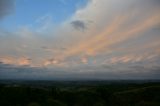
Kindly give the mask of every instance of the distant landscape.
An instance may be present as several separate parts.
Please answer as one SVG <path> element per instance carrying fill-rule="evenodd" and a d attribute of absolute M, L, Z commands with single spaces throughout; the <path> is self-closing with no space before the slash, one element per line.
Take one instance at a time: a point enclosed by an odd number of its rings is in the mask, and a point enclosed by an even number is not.
<path fill-rule="evenodd" d="M 24 80 L 1 80 L 0 83 L 0 106 L 159 106 L 160 104 L 160 81 L 158 80 L 123 80 L 93 81 L 44 81 L 38 80 L 40 81 Z"/>

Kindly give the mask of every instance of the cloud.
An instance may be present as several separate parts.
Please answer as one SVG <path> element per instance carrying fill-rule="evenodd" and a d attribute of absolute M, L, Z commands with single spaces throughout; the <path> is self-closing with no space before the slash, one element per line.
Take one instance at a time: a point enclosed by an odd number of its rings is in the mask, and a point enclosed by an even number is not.
<path fill-rule="evenodd" d="M 50 30 L 50 25 L 46 24 L 45 20 L 53 19 L 49 15 L 45 15 L 41 17 L 36 21 L 37 25 L 43 26 L 37 29 L 41 31 L 37 31 L 33 30 L 25 26 L 22 26 L 14 32 L 10 32 L 0 31 L 0 44 L 1 64 L 13 65 L 18 67 L 27 66 L 31 68 L 34 66 L 37 66 L 42 69 L 46 68 L 47 71 L 44 72 L 44 76 L 54 76 L 54 77 L 62 75 L 62 77 L 82 77 L 89 78 L 93 77 L 98 78 L 118 78 L 132 78 L 137 76 L 135 75 L 143 76 L 147 78 L 153 78 L 155 75 L 149 76 L 153 70 L 153 74 L 160 73 L 153 67 L 157 67 L 159 63 L 160 51 L 159 34 L 160 34 L 159 30 L 154 29 L 159 28 L 160 18 L 159 12 L 160 6 L 159 8 L 158 0 L 140 0 L 125 0 L 121 1 L 115 0 L 91 0 L 86 7 L 77 10 L 73 16 L 57 27 L 56 31 L 52 26 Z M 47 37 L 45 32 L 45 31 L 47 31 Z M 37 71 L 32 71 L 35 73 Z M 50 21 L 46 22 L 50 23 Z"/>
<path fill-rule="evenodd" d="M 160 72 L 159 71 L 160 67 L 158 66 L 156 66 L 148 68 L 138 65 L 131 66 L 133 65 L 129 64 L 131 65 L 127 65 L 123 64 L 117 67 L 105 66 L 101 67 L 93 66 L 84 66 L 78 69 L 76 68 L 66 68 L 66 69 L 58 67 L 53 69 L 53 68 L 50 69 L 46 68 L 42 68 L 23 66 L 15 66 L 13 65 L 0 63 L 0 79 L 42 79 L 40 80 L 47 79 L 55 80 L 62 79 L 60 80 L 67 79 L 65 80 L 80 79 L 105 79 L 103 80 L 110 79 L 159 79 Z M 127 70 L 130 69 L 130 71 Z"/>
<path fill-rule="evenodd" d="M 32 79 L 41 78 L 38 76 L 42 74 L 40 73 L 42 73 L 44 69 L 43 70 L 39 68 L 35 67 L 30 67 L 26 65 L 20 66 L 10 64 L 0 63 L 0 79 Z"/>
<path fill-rule="evenodd" d="M 18 57 L 18 58 L 10 56 L 6 56 L 2 57 L 1 55 L 0 60 L 0 62 L 4 64 L 7 64 L 21 66 L 31 66 L 31 61 L 33 61 L 29 58 L 25 57 Z"/>
<path fill-rule="evenodd" d="M 30 65 L 31 63 L 31 59 L 24 57 L 23 57 L 19 59 L 18 62 L 19 65 Z"/>
<path fill-rule="evenodd" d="M 0 0 L 0 19 L 4 17 L 13 12 L 14 4 L 14 0 Z"/>
<path fill-rule="evenodd" d="M 76 29 L 76 30 L 85 31 L 87 29 L 87 25 L 84 21 L 80 20 L 76 20 L 71 22 L 72 27 Z"/>
<path fill-rule="evenodd" d="M 158 0 L 154 0 L 150 1 L 153 2 L 155 4 L 160 5 L 160 1 Z"/>

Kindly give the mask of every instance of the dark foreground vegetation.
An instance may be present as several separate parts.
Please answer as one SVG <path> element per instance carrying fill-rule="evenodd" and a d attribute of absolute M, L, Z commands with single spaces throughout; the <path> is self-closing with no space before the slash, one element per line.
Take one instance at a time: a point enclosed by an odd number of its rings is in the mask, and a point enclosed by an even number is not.
<path fill-rule="evenodd" d="M 18 82 L 6 81 L 0 81 L 0 106 L 160 106 L 160 82 L 148 82 L 130 81 L 97 81 L 82 81 L 60 82 L 34 81 L 22 81 Z"/>

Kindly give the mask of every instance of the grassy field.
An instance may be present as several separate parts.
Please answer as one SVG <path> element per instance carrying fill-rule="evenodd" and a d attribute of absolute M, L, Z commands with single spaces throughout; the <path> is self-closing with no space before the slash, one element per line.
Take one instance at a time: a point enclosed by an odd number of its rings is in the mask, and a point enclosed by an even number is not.
<path fill-rule="evenodd" d="M 7 81 L 1 80 L 0 83 L 0 106 L 160 106 L 160 82 L 158 81 L 134 81 L 128 80 L 114 81 Z"/>

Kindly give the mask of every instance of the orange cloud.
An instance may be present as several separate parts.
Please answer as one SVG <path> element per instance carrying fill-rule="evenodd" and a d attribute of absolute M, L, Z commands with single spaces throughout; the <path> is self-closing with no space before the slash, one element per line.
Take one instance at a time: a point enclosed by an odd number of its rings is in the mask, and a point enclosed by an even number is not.
<path fill-rule="evenodd" d="M 20 65 L 30 65 L 31 64 L 30 59 L 23 57 L 21 58 L 19 58 L 17 62 L 19 66 Z"/>
<path fill-rule="evenodd" d="M 160 16 L 156 14 L 153 14 L 153 16 L 149 17 L 146 19 L 143 20 L 145 21 L 134 23 L 133 24 L 129 29 L 127 27 L 126 30 L 116 31 L 115 29 L 115 32 L 111 35 L 112 37 L 112 39 L 108 39 L 102 38 L 103 39 L 99 42 L 99 46 L 93 49 L 96 51 L 101 51 L 101 52 L 108 48 L 108 47 L 112 45 L 117 44 L 131 38 L 136 37 L 141 35 L 137 33 L 140 33 L 147 30 L 152 27 L 156 25 L 159 22 Z M 120 26 L 119 29 L 121 29 Z M 106 35 L 107 37 L 107 34 Z"/>
<path fill-rule="evenodd" d="M 73 44 L 76 46 L 71 47 L 64 53 L 59 56 L 54 56 L 59 59 L 59 58 L 62 59 L 72 56 L 76 55 L 79 54 L 77 55 L 83 54 L 92 55 L 96 55 L 97 51 L 93 49 L 97 48 L 97 45 L 99 48 L 99 42 L 104 39 L 106 39 L 108 35 L 113 33 L 114 31 L 118 30 L 118 29 L 123 22 L 125 21 L 128 16 L 119 16 L 121 17 L 117 17 L 114 19 L 113 20 L 110 24 L 111 25 L 107 26 L 107 31 L 105 28 L 104 31 L 100 32 L 100 34 L 91 36 L 85 40 L 83 41 L 77 42 L 79 43 Z"/>
<path fill-rule="evenodd" d="M 153 60 L 157 58 L 155 57 L 159 55 L 155 54 L 152 54 L 144 53 L 145 54 L 135 55 L 137 54 L 132 54 L 128 55 L 128 54 L 122 56 L 118 56 L 112 57 L 109 59 L 110 60 L 106 62 L 110 64 L 111 62 L 111 64 L 124 63 L 133 63 L 143 61 L 150 60 L 154 59 Z"/>
<path fill-rule="evenodd" d="M 3 56 L 5 57 L 0 57 L 0 61 L 5 64 L 19 65 L 20 66 L 27 65 L 31 65 L 31 60 L 29 58 L 25 57 L 19 57 L 19 58 L 8 56 Z"/>
<path fill-rule="evenodd" d="M 115 18 L 111 21 L 110 25 L 107 25 L 101 33 L 100 31 L 100 34 L 93 35 L 85 38 L 87 38 L 87 39 L 79 42 L 75 44 L 72 45 L 75 45 L 71 47 L 63 53 L 59 53 L 59 54 L 55 56 L 55 58 L 61 60 L 65 60 L 66 58 L 74 56 L 89 55 L 93 56 L 97 54 L 98 53 L 103 53 L 103 51 L 111 51 L 110 48 L 110 46 L 114 45 L 129 39 L 135 37 L 140 36 L 139 32 L 140 33 L 142 33 L 146 31 L 150 28 L 151 28 L 156 25 L 159 21 L 160 17 L 157 13 L 153 13 L 152 16 L 147 17 L 140 22 L 138 21 L 133 23 L 126 28 L 123 28 L 122 24 L 127 24 L 128 21 L 129 23 L 129 15 L 125 15 L 119 16 Z"/>
<path fill-rule="evenodd" d="M 87 58 L 86 57 L 82 57 L 81 60 L 82 63 L 87 64 L 88 62 Z"/>
<path fill-rule="evenodd" d="M 7 56 L 3 56 L 5 57 L 0 57 L 0 61 L 5 64 L 14 64 L 15 62 L 13 57 Z"/>

